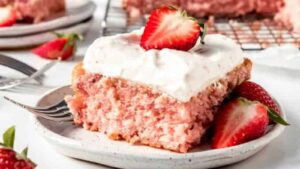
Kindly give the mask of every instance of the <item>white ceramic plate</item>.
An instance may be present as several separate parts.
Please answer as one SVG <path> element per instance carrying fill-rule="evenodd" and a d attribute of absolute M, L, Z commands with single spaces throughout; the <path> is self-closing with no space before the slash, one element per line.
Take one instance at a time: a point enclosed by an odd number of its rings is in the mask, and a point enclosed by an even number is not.
<path fill-rule="evenodd" d="M 138 169 L 192 169 L 210 168 L 222 166 L 238 162 L 252 156 L 277 137 L 283 132 L 285 126 L 277 125 L 273 127 L 262 137 L 244 144 L 228 148 L 213 150 L 210 149 L 208 144 L 198 147 L 187 153 L 183 154 L 168 151 L 144 146 L 134 146 L 122 141 L 114 141 L 107 139 L 107 137 L 96 132 L 90 132 L 70 124 L 61 124 L 44 120 L 39 118 L 35 118 L 35 124 L 36 128 L 55 149 L 61 153 L 67 156 L 110 166 L 119 168 Z M 63 98 L 67 94 L 71 94 L 72 92 L 68 86 L 54 90 L 42 97 L 38 103 L 39 106 L 52 104 Z"/>
<path fill-rule="evenodd" d="M 61 13 L 45 21 L 35 24 L 18 24 L 12 27 L 0 28 L 0 37 L 4 37 L 15 36 L 25 35 L 42 32 L 49 31 L 60 28 L 64 27 L 69 26 L 76 23 L 81 22 L 92 16 L 96 8 L 96 6 L 92 1 L 88 0 L 66 0 L 67 9 L 66 12 Z"/>
<path fill-rule="evenodd" d="M 22 48 L 35 46 L 49 41 L 57 37 L 51 32 L 44 32 L 42 33 L 41 33 L 30 35 L 11 37 L 0 38 L 0 49 L 7 49 Z M 92 18 L 81 23 L 76 24 L 69 27 L 65 27 L 60 29 L 54 30 L 55 32 L 67 34 L 70 33 L 84 34 L 89 28 L 92 22 Z"/>

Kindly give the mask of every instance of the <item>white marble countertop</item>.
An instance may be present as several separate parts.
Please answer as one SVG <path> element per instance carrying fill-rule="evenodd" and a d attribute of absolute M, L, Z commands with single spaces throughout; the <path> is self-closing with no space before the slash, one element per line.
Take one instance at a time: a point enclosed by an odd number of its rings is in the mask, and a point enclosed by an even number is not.
<path fill-rule="evenodd" d="M 100 26 L 100 21 L 103 15 L 105 0 L 94 0 L 99 6 L 95 16 L 95 20 L 84 41 L 79 44 L 78 54 L 73 60 L 60 63 L 46 73 L 46 79 L 43 87 L 39 86 L 34 86 L 27 90 L 11 91 L 0 91 L 0 133 L 10 126 L 15 125 L 17 129 L 16 142 L 16 149 L 19 150 L 28 145 L 30 158 L 38 165 L 38 169 L 102 169 L 107 167 L 81 161 L 69 158 L 57 153 L 47 142 L 36 133 L 31 122 L 29 113 L 5 101 L 2 96 L 6 95 L 28 104 L 34 105 L 39 98 L 47 91 L 54 88 L 65 85 L 70 83 L 70 76 L 73 65 L 82 59 L 88 45 L 92 42 L 94 38 L 99 36 Z M 282 104 L 285 108 L 289 121 L 292 125 L 286 128 L 283 134 L 260 152 L 254 156 L 240 163 L 226 167 L 224 168 L 233 169 L 250 169 L 254 168 L 265 169 L 281 169 L 285 168 L 292 169 L 300 169 L 300 146 L 299 142 L 300 134 L 300 74 L 296 73 L 292 77 L 289 71 L 283 71 L 265 67 L 255 66 L 253 73 L 253 80 L 261 84 L 271 92 Z M 48 62 L 33 55 L 27 50 L 19 50 L 17 51 L 0 51 L 1 52 L 21 60 L 37 68 Z M 0 69 L 0 75 L 13 75 L 18 76 L 13 72 Z M 255 52 L 248 55 L 255 55 Z"/>

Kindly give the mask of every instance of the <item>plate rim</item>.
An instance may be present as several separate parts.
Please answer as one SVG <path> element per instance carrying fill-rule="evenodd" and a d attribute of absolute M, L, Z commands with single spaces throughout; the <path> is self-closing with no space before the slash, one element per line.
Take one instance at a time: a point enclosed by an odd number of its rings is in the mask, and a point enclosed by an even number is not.
<path fill-rule="evenodd" d="M 0 28 L 0 35 L 1 33 L 0 39 L 1 37 L 5 38 L 17 36 L 21 36 L 28 35 L 36 33 L 40 33 L 55 29 L 57 29 L 71 25 L 82 21 L 92 16 L 96 9 L 97 9 L 97 6 L 93 1 L 89 0 L 88 1 L 84 6 L 88 6 L 86 7 L 90 10 L 84 12 L 61 16 L 53 19 L 35 24 L 31 24 L 12 27 L 8 27 Z M 82 7 L 84 7 L 83 6 L 79 6 Z"/>
<path fill-rule="evenodd" d="M 41 44 L 54 38 L 55 38 L 55 35 L 50 32 L 40 32 L 42 33 L 38 33 L 30 35 L 25 35 L 13 37 L 6 37 L 0 38 L 0 50 L 3 49 L 11 49 L 26 48 L 30 48 Z M 74 29 L 80 29 L 82 32 L 82 34 L 86 33 L 89 29 L 89 26 L 93 24 L 93 22 L 94 18 L 91 18 L 87 20 L 82 22 L 76 23 L 78 24 L 71 25 L 68 27 L 59 28 L 54 30 L 56 32 L 67 32 Z M 15 41 L 19 41 L 17 43 L 13 42 Z M 43 38 L 39 38 L 42 36 L 43 36 Z M 36 38 L 33 37 L 38 37 L 38 39 Z M 79 32 L 80 31 L 76 32 L 79 33 Z M 12 43 L 7 43 L 10 42 Z"/>
<path fill-rule="evenodd" d="M 73 149 L 85 150 L 85 151 L 93 153 L 112 154 L 116 153 L 123 156 L 130 156 L 136 159 L 143 159 L 148 158 L 146 159 L 163 160 L 168 160 L 169 156 L 165 153 L 161 154 L 157 153 L 153 154 L 152 153 L 145 155 L 141 156 L 140 154 L 133 154 L 126 152 L 119 152 L 113 151 L 106 149 L 93 149 L 93 145 L 87 145 L 83 144 L 83 141 L 79 140 L 75 140 L 58 134 L 48 129 L 41 122 L 37 116 L 33 116 L 34 124 L 36 129 L 39 133 L 41 135 L 52 142 L 58 142 L 64 146 L 70 147 Z M 251 141 L 238 145 L 230 147 L 219 149 L 213 149 L 202 151 L 183 153 L 178 153 L 170 151 L 169 152 L 173 159 L 181 159 L 208 158 L 212 156 L 215 156 L 223 154 L 229 151 L 234 152 L 241 152 L 246 153 L 250 149 L 254 150 L 263 145 L 262 147 L 269 143 L 280 135 L 284 130 L 285 126 L 278 124 L 276 124 L 270 131 L 261 137 Z M 38 100 L 36 105 L 39 105 L 42 100 L 48 95 L 59 89 L 70 87 L 70 85 L 65 85 L 67 86 L 58 87 L 51 90 L 47 92 L 43 95 Z M 285 109 L 280 102 L 276 100 L 282 112 L 282 116 L 286 121 L 286 116 Z M 168 152 L 168 150 L 160 149 L 159 150 Z M 83 148 L 82 145 L 86 145 Z"/>

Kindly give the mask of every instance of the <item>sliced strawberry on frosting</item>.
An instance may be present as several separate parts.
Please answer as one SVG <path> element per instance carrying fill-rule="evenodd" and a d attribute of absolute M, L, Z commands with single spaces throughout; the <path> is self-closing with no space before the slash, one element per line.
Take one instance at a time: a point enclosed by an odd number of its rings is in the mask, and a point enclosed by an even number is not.
<path fill-rule="evenodd" d="M 17 14 L 16 10 L 11 7 L 0 7 L 0 27 L 8 27 L 14 25 L 17 21 Z"/>
<path fill-rule="evenodd" d="M 80 36 L 76 34 L 71 34 L 65 35 L 61 34 L 57 34 L 58 38 L 44 44 L 43 45 L 32 50 L 33 53 L 43 58 L 48 59 L 55 59 L 66 60 L 73 56 L 76 50 L 76 43 L 80 38 Z"/>
<path fill-rule="evenodd" d="M 161 7 L 161 8 L 154 10 L 151 15 L 145 27 L 144 32 L 141 38 L 140 44 L 143 48 L 147 50 L 152 49 L 161 49 L 166 48 L 173 49 L 182 50 L 186 51 L 192 48 L 196 43 L 198 39 L 203 33 L 201 33 L 202 27 L 203 25 L 199 23 L 199 21 L 187 15 L 188 14 L 184 11 L 179 10 L 173 7 Z"/>

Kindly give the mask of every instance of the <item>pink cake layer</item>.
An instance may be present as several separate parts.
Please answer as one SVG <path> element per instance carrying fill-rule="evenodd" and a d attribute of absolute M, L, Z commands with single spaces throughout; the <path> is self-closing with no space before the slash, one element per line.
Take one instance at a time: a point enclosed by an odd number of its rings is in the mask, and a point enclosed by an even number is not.
<path fill-rule="evenodd" d="M 98 74 L 87 73 L 82 69 L 80 65 L 75 68 L 73 77 L 73 89 L 75 93 L 73 96 L 68 96 L 66 100 L 73 115 L 75 124 L 82 126 L 86 129 L 94 131 L 99 131 L 107 135 L 110 139 L 117 140 L 125 140 L 133 144 L 142 144 L 183 153 L 188 151 L 194 145 L 198 145 L 207 128 L 211 126 L 217 107 L 222 103 L 224 99 L 232 90 L 236 86 L 250 77 L 251 65 L 251 61 L 245 59 L 244 63 L 238 66 L 217 82 L 213 83 L 203 91 L 199 92 L 199 94 L 193 97 L 187 102 L 183 102 L 171 97 L 145 85 L 139 84 L 118 78 L 108 77 Z"/>
<path fill-rule="evenodd" d="M 5 6 L 9 5 L 14 7 L 17 10 L 18 14 L 18 19 L 22 21 L 27 21 L 36 23 L 46 19 L 50 17 L 54 14 L 65 10 L 65 0 L 0 0 L 0 6 Z"/>

